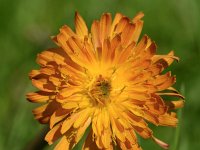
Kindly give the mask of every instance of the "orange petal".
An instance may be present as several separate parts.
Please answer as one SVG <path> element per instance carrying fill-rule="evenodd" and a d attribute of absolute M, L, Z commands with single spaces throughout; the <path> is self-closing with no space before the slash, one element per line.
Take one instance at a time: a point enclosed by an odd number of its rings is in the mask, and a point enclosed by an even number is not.
<path fill-rule="evenodd" d="M 132 51 L 135 46 L 135 42 L 133 42 L 129 45 L 128 46 L 128 47 L 123 50 L 120 54 L 118 58 L 118 61 L 116 62 L 120 63 L 118 64 L 126 62 L 129 56 L 130 58 Z"/>
<path fill-rule="evenodd" d="M 93 139 L 93 134 L 91 130 L 90 133 L 88 135 L 82 148 L 82 150 L 98 150 L 99 149 Z"/>
<path fill-rule="evenodd" d="M 57 113 L 58 109 L 57 111 L 52 114 L 54 115 L 51 115 L 50 120 L 50 128 L 53 128 L 54 125 L 62 120 L 68 115 L 70 111 L 61 109 L 58 111 L 62 112 L 61 111 L 63 112 L 60 114 Z"/>
<path fill-rule="evenodd" d="M 49 93 L 45 92 L 39 91 L 37 92 L 29 93 L 26 95 L 27 99 L 31 102 L 38 103 L 42 103 L 46 102 L 50 99 L 50 95 L 52 98 L 54 93 L 51 93 L 47 92 Z"/>
<path fill-rule="evenodd" d="M 110 33 L 112 20 L 111 15 L 112 14 L 107 13 L 105 15 L 104 13 L 101 17 L 100 22 L 100 41 L 103 45 L 104 40 L 107 39 Z"/>
<path fill-rule="evenodd" d="M 67 118 L 63 123 L 62 125 L 61 132 L 63 134 L 67 132 L 72 126 L 74 123 L 78 118 L 81 114 L 82 111 L 81 111 L 77 113 L 72 113 L 72 115 Z"/>
<path fill-rule="evenodd" d="M 129 24 L 126 24 L 125 28 L 123 30 L 121 35 L 122 41 L 122 46 L 125 48 L 126 47 L 131 43 L 136 43 L 135 38 L 134 40 L 135 36 L 134 38 L 135 32 L 135 25 L 131 23 L 127 23 Z"/>
<path fill-rule="evenodd" d="M 58 68 L 59 70 L 62 74 L 64 76 L 67 78 L 67 77 L 72 76 L 75 78 L 75 76 L 77 80 L 79 80 L 85 76 L 85 75 L 82 71 L 78 70 L 75 68 L 67 64 L 63 65 L 60 65 Z"/>
<path fill-rule="evenodd" d="M 168 63 L 168 66 L 171 65 L 174 60 L 174 59 L 170 57 L 167 57 L 163 59 Z M 174 51 L 171 51 L 167 54 L 170 56 L 174 56 Z"/>
<path fill-rule="evenodd" d="M 103 149 L 104 147 L 102 140 L 103 139 L 99 136 L 97 136 L 95 141 L 97 146 L 98 146 L 98 149 Z"/>
<path fill-rule="evenodd" d="M 87 108 L 81 111 L 81 117 L 76 119 L 76 120 L 73 125 L 74 128 L 80 128 L 78 127 L 83 126 L 86 121 L 87 121 L 91 114 L 92 110 L 91 108 Z"/>
<path fill-rule="evenodd" d="M 142 38 L 134 49 L 133 53 L 134 51 L 134 55 L 138 55 L 143 51 L 145 50 L 149 39 L 150 38 L 146 35 L 142 37 Z"/>
<path fill-rule="evenodd" d="M 143 118 L 148 121 L 152 123 L 157 126 L 159 125 L 159 123 L 158 116 L 154 114 L 153 114 L 150 112 L 146 110 L 143 110 L 144 113 Z"/>
<path fill-rule="evenodd" d="M 135 23 L 142 19 L 144 17 L 144 13 L 142 12 L 140 12 L 136 14 L 132 21 Z"/>
<path fill-rule="evenodd" d="M 60 104 L 54 101 L 53 101 L 49 102 L 49 103 L 36 108 L 36 109 L 33 110 L 33 115 L 34 113 L 35 119 L 37 119 L 39 121 L 41 122 L 39 123 L 49 123 L 50 117 L 57 109 L 60 109 Z"/>
<path fill-rule="evenodd" d="M 148 81 L 148 84 L 158 85 L 158 86 L 164 83 L 168 80 L 169 80 L 171 76 L 171 72 L 167 72 L 167 73 L 163 75 L 159 75 Z"/>
<path fill-rule="evenodd" d="M 141 136 L 146 139 L 151 137 L 152 136 L 152 132 L 151 129 L 147 128 L 149 127 L 143 128 L 142 128 L 138 126 L 133 126 L 134 130 Z"/>
<path fill-rule="evenodd" d="M 157 93 L 157 95 L 161 95 L 162 97 L 162 95 L 167 96 L 171 96 L 178 97 L 184 99 L 184 96 L 180 95 L 182 94 L 177 93 Z"/>
<path fill-rule="evenodd" d="M 168 63 L 171 64 L 172 59 L 178 61 L 179 61 L 179 58 L 171 54 L 167 54 L 169 55 L 154 55 L 152 59 L 155 61 L 156 60 L 163 59 L 170 62 Z"/>
<path fill-rule="evenodd" d="M 169 145 L 166 143 L 158 139 L 153 136 L 152 137 L 153 141 L 155 142 L 164 149 L 169 149 Z"/>
<path fill-rule="evenodd" d="M 59 51 L 64 51 L 60 48 L 56 48 L 54 49 L 50 49 L 43 52 L 39 54 L 38 55 L 36 60 L 38 64 L 41 64 L 39 65 L 44 66 L 49 65 L 50 62 L 55 62 L 57 64 L 65 64 L 65 60 L 64 56 L 63 56 L 59 54 L 58 55 Z"/>
<path fill-rule="evenodd" d="M 141 20 L 144 15 L 142 12 L 140 12 L 133 18 L 133 22 L 135 25 L 135 31 L 133 35 L 133 41 L 136 42 L 137 42 L 141 33 L 143 26 L 143 21 Z"/>
<path fill-rule="evenodd" d="M 165 126 L 169 126 L 176 127 L 178 122 L 178 119 L 172 114 L 163 114 L 165 115 L 161 115 L 158 117 L 159 123 L 159 125 Z"/>
<path fill-rule="evenodd" d="M 54 149 L 55 150 L 68 150 L 70 146 L 70 144 L 66 136 L 63 136 L 59 143 L 58 143 Z"/>
<path fill-rule="evenodd" d="M 93 44 L 95 48 L 95 50 L 96 50 L 102 46 L 101 44 L 100 37 L 100 25 L 99 21 L 95 21 L 92 23 L 91 30 Z"/>
<path fill-rule="evenodd" d="M 124 119 L 125 117 L 127 121 L 130 122 L 131 126 L 132 125 L 138 126 L 142 128 L 146 128 L 147 126 L 146 122 L 140 117 L 139 117 L 128 111 L 123 113 Z"/>
<path fill-rule="evenodd" d="M 126 129 L 125 135 L 126 133 L 126 138 L 129 142 L 129 144 L 130 142 L 132 146 L 136 144 L 137 146 L 137 135 L 135 133 L 134 129 L 128 129 L 127 131 Z"/>
<path fill-rule="evenodd" d="M 183 100 L 178 100 L 174 101 L 170 101 L 165 103 L 169 106 L 169 109 L 173 109 L 182 108 L 184 105 L 185 101 Z"/>
<path fill-rule="evenodd" d="M 102 54 L 102 63 L 104 63 L 108 64 L 109 60 L 110 62 L 111 48 L 110 42 L 107 38 L 106 41 L 105 39 L 103 43 Z"/>
<path fill-rule="evenodd" d="M 152 95 L 152 96 L 149 103 L 147 102 L 145 105 L 147 109 L 146 110 L 152 114 L 157 115 L 162 115 L 167 112 L 167 107 L 164 102 L 162 98 L 161 97 L 156 95 Z"/>
<path fill-rule="evenodd" d="M 126 25 L 130 22 L 129 18 L 125 17 L 122 17 L 116 25 L 114 32 L 117 34 L 119 34 L 125 29 Z"/>
<path fill-rule="evenodd" d="M 123 142 L 117 139 L 117 142 L 122 150 L 127 150 L 125 149 L 134 150 L 142 150 L 140 146 L 136 143 L 132 144 L 130 141 L 129 142 L 127 138 L 126 141 Z"/>
<path fill-rule="evenodd" d="M 48 66 L 49 67 L 41 68 L 40 70 L 41 74 L 52 75 L 56 73 L 55 68 Z"/>
<path fill-rule="evenodd" d="M 47 144 L 51 144 L 49 145 L 53 144 L 54 140 L 55 141 L 63 135 L 60 133 L 61 125 L 61 123 L 60 123 L 58 124 L 54 127 L 54 128 L 49 131 L 45 137 L 45 140 L 49 143 Z"/>
<path fill-rule="evenodd" d="M 150 67 L 146 69 L 151 72 L 152 72 L 152 76 L 154 76 L 160 74 L 164 68 L 163 65 L 158 63 L 159 64 L 154 64 L 150 66 L 148 66 Z"/>
<path fill-rule="evenodd" d="M 116 28 L 116 26 L 119 22 L 123 16 L 121 13 L 117 13 L 114 18 L 111 28 L 111 37 L 115 36 L 115 32 L 114 31 Z"/>
<path fill-rule="evenodd" d="M 107 149 L 111 148 L 111 142 L 112 144 L 111 135 L 111 131 L 110 130 L 112 129 L 105 129 L 107 130 L 103 130 L 101 137 L 102 143 L 104 148 Z"/>
<path fill-rule="evenodd" d="M 57 87 L 61 85 L 61 81 L 60 77 L 52 76 L 49 77 L 49 81 L 50 81 Z"/>
<path fill-rule="evenodd" d="M 32 84 L 39 89 L 46 92 L 55 92 L 56 88 L 52 83 L 48 82 L 48 80 L 46 79 L 36 79 L 38 80 L 32 79 Z"/>
<path fill-rule="evenodd" d="M 60 33 L 62 33 L 63 34 L 66 41 L 71 37 L 72 37 L 72 36 L 75 37 L 76 35 L 69 26 L 65 25 L 60 28 Z M 57 39 L 59 43 L 59 40 Z M 57 37 L 57 38 L 59 38 Z"/>
<path fill-rule="evenodd" d="M 40 106 L 36 108 L 32 111 L 34 115 L 35 114 L 40 114 L 44 112 L 48 105 L 49 104 L 45 104 L 45 105 Z"/>
<path fill-rule="evenodd" d="M 40 70 L 32 70 L 29 74 L 30 79 L 31 79 L 41 74 Z"/>
<path fill-rule="evenodd" d="M 121 141 L 124 142 L 125 140 L 125 136 L 124 132 L 121 132 L 125 130 L 124 129 L 122 125 L 120 125 L 122 124 L 118 122 L 117 119 L 116 119 L 112 117 L 114 115 L 110 114 L 111 125 L 113 134 Z"/>
<path fill-rule="evenodd" d="M 71 101 L 73 102 L 68 101 L 70 102 L 65 102 L 62 106 L 62 108 L 67 109 L 72 109 L 80 107 L 79 106 L 78 102 L 75 102 Z"/>
<path fill-rule="evenodd" d="M 111 47 L 109 51 L 109 54 L 111 62 L 115 59 L 116 55 L 115 57 L 117 49 L 120 45 L 121 47 L 121 37 L 118 35 L 116 35 L 111 41 L 110 45 L 111 44 L 110 48 Z"/>
<path fill-rule="evenodd" d="M 76 34 L 77 34 L 83 38 L 88 35 L 88 29 L 85 22 L 78 12 L 76 12 L 75 15 L 75 24 Z"/>
<path fill-rule="evenodd" d="M 168 78 L 165 82 L 157 86 L 159 91 L 165 90 L 166 89 L 172 86 L 176 81 L 176 77 L 174 76 L 169 78 Z"/>
<path fill-rule="evenodd" d="M 59 100 L 60 99 L 61 99 L 62 96 L 62 99 L 63 99 L 73 95 L 73 94 L 77 94 L 75 93 L 80 92 L 80 90 L 79 92 L 80 88 L 75 86 L 68 86 L 68 87 L 61 89 L 59 93 L 60 98 L 59 99 L 58 97 L 58 101 L 60 102 L 63 100 L 60 101 Z"/>
<path fill-rule="evenodd" d="M 81 139 L 84 134 L 86 130 L 89 126 L 91 123 L 91 118 L 88 118 L 86 122 L 85 122 L 83 126 L 82 124 L 82 126 L 78 128 L 75 139 L 76 143 L 78 143 L 80 139 Z"/>

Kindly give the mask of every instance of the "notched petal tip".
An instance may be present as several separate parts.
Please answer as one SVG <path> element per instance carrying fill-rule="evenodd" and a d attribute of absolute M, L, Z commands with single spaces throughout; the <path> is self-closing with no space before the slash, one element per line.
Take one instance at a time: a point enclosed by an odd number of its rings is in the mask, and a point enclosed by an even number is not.
<path fill-rule="evenodd" d="M 35 77 L 40 74 L 40 70 L 32 70 L 29 74 L 29 79 L 31 79 Z"/>
<path fill-rule="evenodd" d="M 49 99 L 50 94 L 48 95 L 43 94 L 40 90 L 39 92 L 31 92 L 26 94 L 26 98 L 29 102 L 36 103 L 44 103 L 48 101 Z"/>
<path fill-rule="evenodd" d="M 148 38 L 149 40 L 150 38 L 147 34 L 143 34 L 145 35 L 141 38 L 145 38 L 144 39 L 147 43 Z"/>
<path fill-rule="evenodd" d="M 61 46 L 58 41 L 57 36 L 50 36 L 51 40 L 58 46 L 60 47 Z"/>
<path fill-rule="evenodd" d="M 172 58 L 178 62 L 180 61 L 179 57 L 175 56 L 174 50 L 172 50 L 166 55 L 170 57 L 168 58 Z"/>
<path fill-rule="evenodd" d="M 57 124 L 55 127 L 50 130 L 49 130 L 44 139 L 44 140 L 48 142 L 49 145 L 52 145 L 54 142 L 55 141 L 61 136 L 60 129 L 60 124 Z"/>
<path fill-rule="evenodd" d="M 144 13 L 142 12 L 138 12 L 140 13 L 137 13 L 133 19 L 133 22 L 136 23 L 138 21 L 142 21 L 140 20 L 144 17 Z"/>
<path fill-rule="evenodd" d="M 179 100 L 175 101 L 170 101 L 165 103 L 169 106 L 169 109 L 173 109 L 182 108 L 184 106 L 185 102 L 185 100 Z"/>
<path fill-rule="evenodd" d="M 104 16 L 111 16 L 111 13 L 107 12 L 106 12 L 102 14 L 101 17 Z"/>
<path fill-rule="evenodd" d="M 84 20 L 78 12 L 77 10 L 75 13 L 75 28 L 76 32 L 79 36 L 84 37 L 88 35 L 88 29 L 86 24 Z"/>
<path fill-rule="evenodd" d="M 155 54 L 157 49 L 157 46 L 155 42 L 153 41 L 149 47 L 151 54 Z"/>

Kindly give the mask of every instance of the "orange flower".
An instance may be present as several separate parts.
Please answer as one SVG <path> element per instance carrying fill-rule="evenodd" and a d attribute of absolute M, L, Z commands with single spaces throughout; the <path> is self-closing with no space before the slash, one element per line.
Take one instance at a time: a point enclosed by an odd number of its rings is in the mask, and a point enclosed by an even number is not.
<path fill-rule="evenodd" d="M 39 89 L 39 91 L 27 94 L 27 99 L 32 102 L 45 104 L 33 110 L 34 117 L 41 123 L 50 124 L 50 130 L 44 139 L 50 144 L 62 137 L 55 149 L 60 150 L 72 149 L 81 139 L 87 128 L 91 127 L 90 131 L 82 148 L 91 150 L 102 149 L 112 150 L 115 146 L 124 150 L 129 149 L 139 150 L 141 148 L 138 144 L 136 133 L 145 139 L 150 138 L 166 150 L 168 145 L 154 137 L 152 130 L 149 128 L 147 122 L 153 123 L 154 125 L 169 126 L 175 127 L 178 122 L 175 112 L 170 110 L 182 107 L 184 102 L 183 97 L 172 86 L 176 81 L 175 76 L 172 76 L 170 72 L 162 73 L 164 69 L 171 65 L 174 60 L 178 60 L 173 51 L 166 55 L 156 55 L 156 45 L 146 34 L 138 43 L 138 39 L 143 26 L 142 13 L 137 14 L 132 20 L 119 13 L 116 14 L 113 21 L 110 13 L 103 14 L 100 19 L 93 22 L 90 33 L 84 21 L 80 15 L 76 12 L 75 19 L 75 32 L 66 25 L 61 28 L 59 34 L 52 38 L 58 47 L 47 50 L 38 55 L 37 62 L 41 67 L 39 70 L 32 70 L 30 75 L 33 85 Z M 171 96 L 176 99 L 173 101 L 165 101 L 162 96 Z"/>

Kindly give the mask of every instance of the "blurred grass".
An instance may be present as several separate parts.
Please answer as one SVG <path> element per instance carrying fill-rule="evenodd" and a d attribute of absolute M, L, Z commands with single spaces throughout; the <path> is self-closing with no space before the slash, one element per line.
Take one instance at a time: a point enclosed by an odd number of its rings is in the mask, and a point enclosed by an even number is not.
<path fill-rule="evenodd" d="M 67 24 L 73 28 L 73 21 L 74 13 L 77 9 L 90 26 L 93 19 L 98 19 L 103 12 L 110 12 L 114 15 L 116 12 L 120 12 L 132 18 L 139 10 L 145 13 L 144 22 L 144 28 L 142 34 L 147 34 L 158 44 L 158 53 L 163 54 L 174 48 L 176 55 L 182 59 L 178 64 L 176 63 L 171 67 L 172 73 L 177 75 L 177 82 L 175 86 L 179 89 L 181 84 L 185 85 L 186 106 L 182 110 L 180 132 L 178 145 L 176 147 L 177 150 L 182 150 L 199 149 L 200 130 L 199 128 L 200 122 L 199 118 L 200 110 L 200 103 L 199 99 L 200 83 L 200 28 L 199 30 L 200 22 L 200 0 L 170 0 L 166 1 L 158 0 L 149 1 L 145 0 L 64 0 L 57 1 L 53 0 L 36 0 L 32 1 L 24 0 L 18 0 L 12 1 L 0 0 L 0 38 L 1 52 L 2 56 L 0 60 L 0 119 L 0 150 L 21 150 L 36 136 L 43 126 L 34 120 L 31 110 L 37 106 L 30 103 L 25 100 L 25 92 L 34 90 L 28 78 L 28 72 L 34 68 L 38 68 L 35 62 L 37 53 L 53 46 L 49 36 L 57 34 L 59 29 L 62 25 Z M 175 133 L 176 129 L 165 127 L 154 128 L 155 137 L 156 136 L 170 144 L 173 149 Z M 141 143 L 144 149 L 153 150 L 161 149 L 150 140 L 145 140 L 141 139 Z M 52 146 L 46 148 L 47 150 L 52 149 Z"/>

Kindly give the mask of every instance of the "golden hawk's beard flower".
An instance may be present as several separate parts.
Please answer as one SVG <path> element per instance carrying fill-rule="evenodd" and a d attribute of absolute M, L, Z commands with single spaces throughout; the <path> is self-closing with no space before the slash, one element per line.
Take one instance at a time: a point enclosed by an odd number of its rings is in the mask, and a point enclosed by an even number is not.
<path fill-rule="evenodd" d="M 150 138 L 162 147 L 167 149 L 168 145 L 154 137 L 152 130 L 149 128 L 147 122 L 149 122 L 157 126 L 170 126 L 175 127 L 178 121 L 175 112 L 171 112 L 171 110 L 182 107 L 184 102 L 183 97 L 172 86 L 175 82 L 175 76 L 172 76 L 170 72 L 162 73 L 164 69 L 171 65 L 174 60 L 178 60 L 173 51 L 165 55 L 156 55 L 156 45 L 146 34 L 138 43 L 138 39 L 144 23 L 141 19 L 144 13 L 138 13 L 132 20 L 117 12 L 112 22 L 111 14 L 107 13 L 103 14 L 100 19 L 93 22 L 90 33 L 84 21 L 80 15 L 76 12 L 75 19 L 75 32 L 66 25 L 61 28 L 59 34 L 52 38 L 58 47 L 47 50 L 38 55 L 37 62 L 41 67 L 39 70 L 32 70 L 30 75 L 33 85 L 39 89 L 39 91 L 27 94 L 27 99 L 32 102 L 45 104 L 33 110 L 34 117 L 41 123 L 50 124 L 50 130 L 44 139 L 50 144 L 61 137 L 60 142 L 56 145 L 55 149 L 60 150 L 72 149 L 77 144 L 84 134 L 87 128 L 91 127 L 82 149 L 89 149 L 94 150 L 98 149 L 111 150 L 117 147 L 124 150 L 128 149 L 133 150 L 141 149 L 137 141 L 136 133 L 145 139 Z M 163 100 L 163 96 L 170 96 L 174 97 L 175 101 L 167 101 Z"/>

